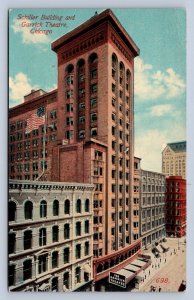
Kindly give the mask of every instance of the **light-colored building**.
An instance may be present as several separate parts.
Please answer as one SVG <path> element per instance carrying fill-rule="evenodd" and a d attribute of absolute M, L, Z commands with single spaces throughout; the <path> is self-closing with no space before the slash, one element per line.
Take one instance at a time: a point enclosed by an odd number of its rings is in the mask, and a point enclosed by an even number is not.
<path fill-rule="evenodd" d="M 147 248 L 155 244 L 154 243 L 159 241 L 166 236 L 165 229 L 165 175 L 158 173 L 149 171 L 141 170 L 141 199 L 140 203 L 141 211 L 141 215 L 140 220 L 141 224 L 141 228 L 142 246 Z"/>
<path fill-rule="evenodd" d="M 186 141 L 182 141 L 180 142 L 168 143 L 162 153 L 162 173 L 166 175 L 167 176 L 182 176 L 183 179 L 186 179 Z"/>
<path fill-rule="evenodd" d="M 8 279 L 10 291 L 63 291 L 90 290 L 93 279 L 93 267 L 92 263 L 93 249 L 93 185 L 87 184 L 48 182 L 44 182 L 9 180 L 9 265 Z"/>

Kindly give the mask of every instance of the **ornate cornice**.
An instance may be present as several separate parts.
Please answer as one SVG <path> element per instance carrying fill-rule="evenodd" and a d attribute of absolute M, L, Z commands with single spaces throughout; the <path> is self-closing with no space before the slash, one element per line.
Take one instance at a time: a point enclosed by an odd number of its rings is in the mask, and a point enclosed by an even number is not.
<path fill-rule="evenodd" d="M 13 190 L 17 190 L 20 192 L 27 190 L 44 191 L 50 191 L 48 192 L 55 191 L 61 191 L 59 192 L 66 191 L 90 191 L 92 192 L 94 188 L 94 186 L 90 184 L 67 183 L 55 182 L 41 182 L 37 181 L 13 180 L 9 180 L 9 191 Z"/>
<path fill-rule="evenodd" d="M 73 46 L 70 44 L 68 45 L 68 49 L 63 52 L 59 55 L 59 64 L 61 64 L 73 58 L 91 50 L 100 45 L 104 43 L 105 39 L 105 33 L 104 31 L 100 31 L 100 32 L 94 34 L 89 37 L 87 37 L 84 39 L 83 39 L 77 43 L 75 43 L 74 41 Z"/>

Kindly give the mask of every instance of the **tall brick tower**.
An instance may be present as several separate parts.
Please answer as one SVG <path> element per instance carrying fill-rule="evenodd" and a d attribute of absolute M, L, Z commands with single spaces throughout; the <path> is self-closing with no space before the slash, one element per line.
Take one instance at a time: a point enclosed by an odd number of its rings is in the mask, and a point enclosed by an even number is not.
<path fill-rule="evenodd" d="M 109 271 L 118 270 L 135 258 L 141 250 L 141 244 L 138 226 L 139 206 L 134 184 L 134 97 L 133 93 L 134 81 L 134 58 L 139 54 L 139 50 L 131 38 L 114 15 L 111 10 L 106 10 L 101 13 L 97 14 L 81 25 L 52 43 L 52 50 L 56 52 L 58 60 L 58 89 L 49 93 L 42 91 L 33 91 L 25 97 L 25 102 L 11 109 L 9 114 L 10 122 L 10 137 L 9 168 L 10 178 L 17 179 L 35 180 L 41 176 L 44 163 L 47 180 L 52 181 L 93 183 L 95 187 L 93 209 L 94 213 L 93 230 L 94 277 L 96 281 L 108 276 Z M 43 157 L 43 148 L 44 130 L 43 126 L 34 130 L 30 133 L 26 133 L 27 119 L 36 114 L 37 110 L 41 105 L 45 107 L 47 112 L 45 157 Z"/>
<path fill-rule="evenodd" d="M 133 182 L 134 160 L 134 97 L 133 93 L 134 79 L 134 58 L 139 54 L 139 50 L 131 38 L 114 15 L 111 10 L 106 10 L 100 14 L 93 17 L 69 33 L 52 43 L 52 50 L 57 53 L 58 63 L 58 72 L 57 137 L 59 144 L 53 149 L 54 159 L 52 170 L 52 180 L 95 183 L 96 187 L 94 198 L 94 258 L 96 258 L 96 274 L 100 274 L 99 278 L 103 278 L 109 268 L 130 260 L 132 254 L 138 253 L 140 246 L 140 239 L 133 231 Z"/>

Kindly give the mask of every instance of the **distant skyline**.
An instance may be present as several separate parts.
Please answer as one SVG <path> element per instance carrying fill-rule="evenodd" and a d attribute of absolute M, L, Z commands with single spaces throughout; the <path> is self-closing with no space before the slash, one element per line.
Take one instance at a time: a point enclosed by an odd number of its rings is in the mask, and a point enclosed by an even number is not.
<path fill-rule="evenodd" d="M 135 155 L 142 159 L 141 165 L 143 169 L 152 171 L 161 172 L 162 151 L 166 144 L 172 142 L 186 140 L 186 134 L 186 25 L 186 19 L 185 10 L 181 9 L 128 9 L 111 9 L 114 13 L 122 25 L 140 49 L 140 56 L 135 59 L 135 95 L 134 99 L 135 115 Z M 28 93 L 33 89 L 41 88 L 46 91 L 52 90 L 57 87 L 57 58 L 55 53 L 51 49 L 51 42 L 75 28 L 93 16 L 96 10 L 99 14 L 103 9 L 15 9 L 10 11 L 9 22 L 9 84 L 10 96 L 9 103 L 11 107 L 23 102 L 23 96 Z M 21 27 L 21 19 L 18 21 L 18 14 L 26 15 L 30 14 L 40 16 L 43 14 L 61 16 L 75 16 L 74 20 L 68 20 L 64 22 L 67 26 L 51 28 L 53 33 L 48 35 L 30 34 L 30 27 Z M 27 22 L 35 22 L 33 19 Z"/>

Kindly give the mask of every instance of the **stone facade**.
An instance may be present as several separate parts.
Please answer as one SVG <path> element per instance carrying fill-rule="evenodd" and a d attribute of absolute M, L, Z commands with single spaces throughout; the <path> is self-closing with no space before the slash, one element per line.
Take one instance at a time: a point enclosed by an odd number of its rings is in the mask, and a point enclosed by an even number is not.
<path fill-rule="evenodd" d="M 85 184 L 81 184 L 49 182 L 40 182 L 9 180 L 9 187 L 9 275 L 8 281 L 10 291 L 73 291 L 81 288 L 88 289 L 93 279 L 93 267 L 92 263 L 93 249 L 92 239 L 93 237 L 93 185 Z"/>
<path fill-rule="evenodd" d="M 162 153 L 162 173 L 166 175 L 167 176 L 182 176 L 183 179 L 186 179 L 186 141 L 181 142 L 169 143 L 165 148 Z"/>
<path fill-rule="evenodd" d="M 142 246 L 147 248 L 148 247 L 154 245 L 154 243 L 159 241 L 166 236 L 165 229 L 165 175 L 158 173 L 149 171 L 141 170 L 141 200 L 140 204 L 141 210 L 141 214 L 140 218 L 141 224 L 141 228 Z"/>

